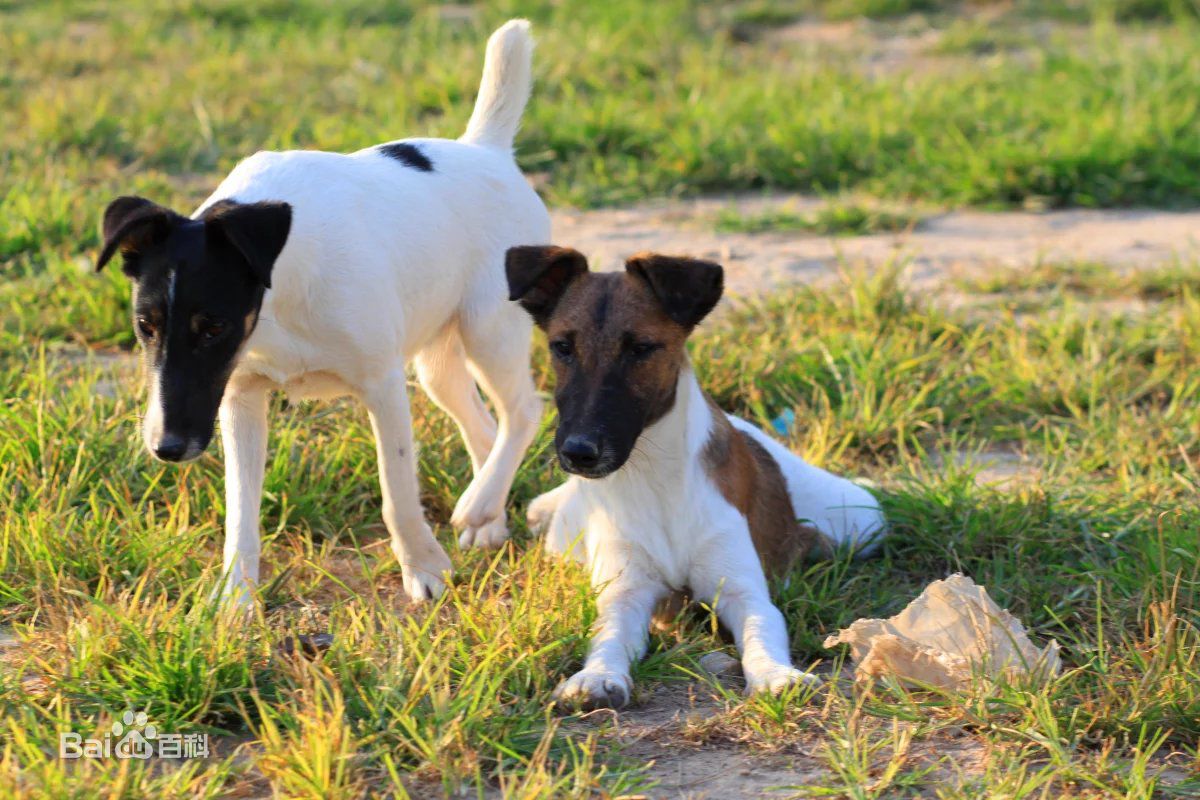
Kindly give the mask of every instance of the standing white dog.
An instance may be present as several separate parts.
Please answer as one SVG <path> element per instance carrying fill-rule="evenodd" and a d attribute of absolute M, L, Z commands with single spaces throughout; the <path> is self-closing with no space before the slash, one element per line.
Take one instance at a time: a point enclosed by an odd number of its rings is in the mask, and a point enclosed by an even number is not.
<path fill-rule="evenodd" d="M 259 577 L 259 514 L 266 453 L 268 394 L 277 388 L 298 397 L 358 396 L 367 406 L 376 436 L 384 516 L 408 595 L 416 600 L 438 596 L 452 564 L 430 530 L 420 504 L 405 369 L 414 360 L 422 387 L 458 424 L 470 454 L 475 476 L 451 517 L 464 546 L 497 546 L 507 538 L 504 504 L 516 470 L 537 428 L 541 413 L 528 366 L 531 323 L 518 306 L 507 301 L 503 254 L 510 245 L 549 241 L 549 214 L 514 162 L 511 146 L 530 92 L 532 43 L 527 21 L 514 19 L 496 31 L 489 40 L 477 105 L 460 140 L 412 139 L 385 144 L 347 155 L 312 151 L 260 152 L 240 163 L 190 219 L 137 196 L 117 198 L 105 211 L 99 269 L 119 250 L 134 287 L 134 320 L 152 382 L 143 431 L 147 448 L 168 462 L 194 459 L 208 446 L 219 409 L 226 460 L 227 509 L 223 591 L 244 604 Z M 479 396 L 476 379 L 497 408 L 498 427 Z"/>

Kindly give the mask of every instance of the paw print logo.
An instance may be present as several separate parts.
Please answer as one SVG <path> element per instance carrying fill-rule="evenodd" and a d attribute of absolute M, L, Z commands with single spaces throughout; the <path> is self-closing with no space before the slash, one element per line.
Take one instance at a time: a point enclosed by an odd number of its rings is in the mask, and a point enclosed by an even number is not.
<path fill-rule="evenodd" d="M 153 739 L 157 737 L 156 727 L 148 722 L 148 716 L 145 711 L 134 712 L 130 710 L 126 710 L 120 719 L 113 722 L 111 728 L 112 736 L 119 737 L 128 729 L 136 728 L 140 730 L 145 739 Z"/>
<path fill-rule="evenodd" d="M 158 737 L 157 729 L 148 719 L 147 714 L 143 711 L 135 712 L 127 709 L 120 719 L 113 722 L 111 728 L 112 736 L 118 739 L 113 751 L 118 758 L 130 758 L 147 759 L 153 754 L 154 748 L 150 741 Z"/>

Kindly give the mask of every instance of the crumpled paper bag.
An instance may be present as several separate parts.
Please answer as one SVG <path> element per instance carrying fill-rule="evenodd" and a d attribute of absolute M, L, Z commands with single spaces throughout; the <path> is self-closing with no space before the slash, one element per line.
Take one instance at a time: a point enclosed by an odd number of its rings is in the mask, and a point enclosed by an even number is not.
<path fill-rule="evenodd" d="M 1030 640 L 1021 622 L 991 600 L 984 588 L 965 575 L 958 574 L 932 583 L 898 615 L 885 619 L 861 619 L 825 640 L 824 647 L 849 644 L 857 680 L 893 675 L 907 686 L 933 686 L 951 689 L 967 688 L 978 674 L 992 677 L 1033 675 L 1045 680 L 1060 673 L 1059 643 L 1052 640 L 1040 651 Z"/>

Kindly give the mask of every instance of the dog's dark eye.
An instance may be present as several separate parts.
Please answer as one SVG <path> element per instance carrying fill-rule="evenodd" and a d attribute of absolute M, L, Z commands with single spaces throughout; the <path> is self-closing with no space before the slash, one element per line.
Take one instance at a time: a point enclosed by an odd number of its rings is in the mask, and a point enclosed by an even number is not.
<path fill-rule="evenodd" d="M 135 322 L 138 331 L 145 339 L 153 339 L 157 332 L 157 330 L 153 323 L 146 317 L 138 316 Z"/>
<path fill-rule="evenodd" d="M 201 342 L 210 342 L 221 336 L 226 331 L 226 323 L 219 321 L 206 321 L 200 325 L 198 332 Z"/>
<path fill-rule="evenodd" d="M 563 360 L 568 360 L 573 356 L 574 350 L 572 342 L 565 339 L 559 339 L 550 343 L 550 348 L 554 355 Z"/>
<path fill-rule="evenodd" d="M 639 360 L 646 358 L 661 348 L 662 344 L 655 342 L 639 342 L 635 341 L 627 344 L 627 352 L 634 358 Z"/>

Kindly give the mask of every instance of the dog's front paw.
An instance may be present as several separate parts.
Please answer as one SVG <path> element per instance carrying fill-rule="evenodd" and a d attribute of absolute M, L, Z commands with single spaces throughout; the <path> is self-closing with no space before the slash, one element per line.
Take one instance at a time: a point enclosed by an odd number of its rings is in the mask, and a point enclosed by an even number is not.
<path fill-rule="evenodd" d="M 411 553 L 403 553 L 393 550 L 401 566 L 403 586 L 406 594 L 411 601 L 419 603 L 438 598 L 445 590 L 447 577 L 452 571 L 452 562 L 439 547 L 436 552 L 428 553 L 418 561 Z"/>
<path fill-rule="evenodd" d="M 509 534 L 504 516 L 489 520 L 479 525 L 463 524 L 459 538 L 459 543 L 462 548 L 475 547 L 489 549 L 498 548 L 509 538 Z"/>
<path fill-rule="evenodd" d="M 438 574 L 422 568 L 401 564 L 403 585 L 406 594 L 411 601 L 419 603 L 438 598 L 444 591 L 446 587 L 445 578 Z"/>
<path fill-rule="evenodd" d="M 748 694 L 763 692 L 774 694 L 779 694 L 793 687 L 801 684 L 815 688 L 820 686 L 822 682 L 814 675 L 800 671 L 789 665 L 780 664 L 761 669 L 751 670 L 745 669 L 747 684 L 746 690 Z"/>
<path fill-rule="evenodd" d="M 540 535 L 546 532 L 552 521 L 557 510 L 559 502 L 559 490 L 555 489 L 537 496 L 529 505 L 526 514 L 526 519 L 529 530 L 535 535 Z"/>
<path fill-rule="evenodd" d="M 218 608 L 223 612 L 248 616 L 254 612 L 255 604 L 253 590 L 244 584 L 234 588 L 225 588 L 214 594 L 213 599 Z"/>
<path fill-rule="evenodd" d="M 496 496 L 493 491 L 494 487 L 491 482 L 483 484 L 475 479 L 460 497 L 451 516 L 451 525 L 460 532 L 459 545 L 465 547 L 498 548 L 509 538 L 504 507 L 504 495 Z"/>
<path fill-rule="evenodd" d="M 560 684 L 553 693 L 554 700 L 586 710 L 601 708 L 619 709 L 629 702 L 632 689 L 632 681 L 629 675 L 621 673 L 584 669 Z"/>
<path fill-rule="evenodd" d="M 244 576 L 240 569 L 235 568 L 219 582 L 210 595 L 210 600 L 220 611 L 249 616 L 255 608 L 255 582 Z"/>

